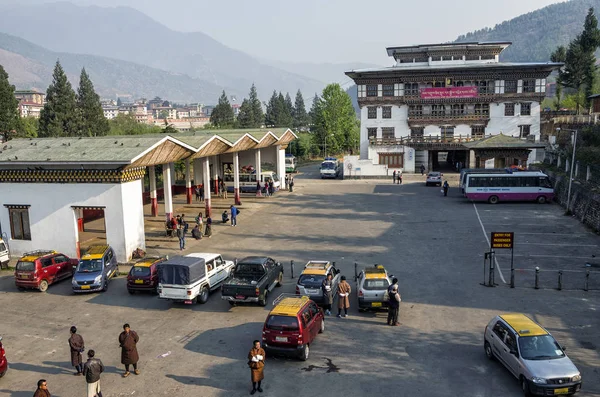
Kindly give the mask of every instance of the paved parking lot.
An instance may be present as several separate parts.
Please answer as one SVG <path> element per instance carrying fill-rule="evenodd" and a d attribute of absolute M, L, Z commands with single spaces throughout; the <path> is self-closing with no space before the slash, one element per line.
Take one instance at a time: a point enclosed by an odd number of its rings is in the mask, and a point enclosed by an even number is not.
<path fill-rule="evenodd" d="M 575 219 L 563 217 L 559 206 L 528 204 L 473 205 L 461 197 L 454 187 L 445 199 L 437 188 L 418 183 L 420 176 L 406 177 L 404 186 L 392 185 L 390 181 L 320 181 L 311 167 L 306 177 L 297 176 L 295 190 L 264 201 L 252 211 L 241 213 L 238 228 L 224 228 L 210 240 L 200 242 L 197 249 L 222 253 L 227 259 L 264 253 L 286 263 L 285 283 L 280 292 L 294 293 L 294 280 L 290 280 L 289 260 L 300 264 L 310 260 L 327 259 L 335 261 L 352 283 L 354 265 L 384 264 L 399 279 L 402 298 L 399 327 L 385 326 L 385 313 L 358 313 L 353 290 L 349 319 L 327 318 L 325 333 L 318 337 L 307 362 L 267 357 L 263 396 L 311 396 L 318 394 L 352 396 L 375 395 L 421 396 L 521 396 L 519 384 L 500 364 L 487 361 L 483 352 L 482 330 L 494 314 L 510 311 L 525 312 L 551 330 L 583 373 L 583 396 L 600 396 L 599 317 L 600 291 L 534 289 L 517 283 L 515 290 L 503 285 L 493 288 L 482 287 L 483 252 L 488 248 L 484 231 L 515 231 L 517 238 L 515 257 L 516 267 L 581 268 L 586 256 L 595 255 L 599 238 L 587 232 Z M 145 294 L 128 295 L 123 277 L 114 280 L 107 293 L 73 297 L 68 281 L 49 288 L 48 293 L 18 292 L 10 275 L 3 271 L 0 278 L 0 330 L 12 368 L 0 382 L 0 396 L 30 397 L 38 378 L 46 378 L 53 396 L 66 397 L 83 395 L 84 379 L 71 375 L 67 341 L 69 326 L 77 325 L 86 341 L 86 348 L 94 348 L 108 369 L 101 382 L 107 396 L 248 396 L 250 376 L 245 360 L 253 339 L 260 339 L 262 325 L 270 307 L 243 306 L 231 307 L 214 293 L 206 305 L 174 305 Z M 125 321 L 140 334 L 140 375 L 121 379 L 120 350 L 116 339 Z M 505 279 L 509 275 L 507 256 L 497 257 Z"/>

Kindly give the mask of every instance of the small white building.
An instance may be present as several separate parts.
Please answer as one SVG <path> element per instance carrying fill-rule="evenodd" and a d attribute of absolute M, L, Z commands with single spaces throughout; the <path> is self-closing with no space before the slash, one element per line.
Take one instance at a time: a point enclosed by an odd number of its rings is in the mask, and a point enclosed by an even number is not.
<path fill-rule="evenodd" d="M 357 85 L 361 121 L 360 140 L 360 156 L 346 156 L 345 174 L 354 170 L 354 176 L 386 176 L 397 170 L 416 172 L 423 166 L 428 170 L 441 169 L 448 163 L 460 163 L 464 166 L 477 166 L 485 161 L 473 151 L 466 147 L 464 143 L 503 133 L 530 142 L 540 142 L 540 104 L 545 96 L 547 75 L 562 65 L 557 63 L 514 63 L 500 62 L 500 54 L 512 43 L 506 42 L 472 43 L 457 43 L 392 47 L 387 49 L 388 55 L 394 58 L 396 64 L 392 67 L 355 70 L 346 73 Z M 497 166 L 508 166 L 523 161 L 519 152 L 519 156 L 496 159 Z M 528 164 L 540 160 L 542 150 L 532 149 L 527 160 Z"/>
<path fill-rule="evenodd" d="M 111 105 L 103 105 L 102 107 L 105 119 L 111 120 L 115 118 L 119 113 L 119 107 Z"/>
<path fill-rule="evenodd" d="M 273 130 L 236 130 L 178 134 L 176 138 L 163 135 L 115 136 L 80 138 L 55 138 L 17 139 L 6 142 L 0 152 L 0 236 L 9 243 L 11 254 L 16 255 L 38 249 L 53 249 L 74 257 L 80 256 L 80 236 L 86 212 L 99 213 L 104 220 L 106 242 L 113 247 L 120 262 L 128 261 L 136 248 L 145 249 L 143 186 L 144 175 L 149 174 L 149 200 L 152 216 L 159 217 L 155 166 L 162 165 L 163 172 L 164 220 L 171 219 L 173 212 L 172 191 L 175 187 L 174 162 L 186 160 L 185 191 L 188 204 L 192 203 L 192 186 L 205 185 L 205 212 L 211 214 L 211 189 L 216 181 L 232 170 L 234 174 L 234 193 L 230 203 L 240 204 L 239 187 L 239 173 L 242 165 L 253 164 L 260 173 L 262 163 L 272 163 L 276 172 L 283 178 L 285 174 L 285 148 L 296 137 L 290 129 Z"/>

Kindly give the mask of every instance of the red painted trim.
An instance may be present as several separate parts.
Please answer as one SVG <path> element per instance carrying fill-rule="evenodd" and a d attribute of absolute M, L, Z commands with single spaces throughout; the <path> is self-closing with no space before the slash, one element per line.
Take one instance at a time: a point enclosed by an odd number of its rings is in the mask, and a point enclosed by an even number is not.
<path fill-rule="evenodd" d="M 192 200 L 193 192 L 192 187 L 187 187 L 186 190 L 187 204 L 192 204 Z"/>
<path fill-rule="evenodd" d="M 80 243 L 78 240 L 76 243 L 76 256 L 79 258 L 81 258 Z"/>
<path fill-rule="evenodd" d="M 241 205 L 240 195 L 239 192 L 239 188 L 234 188 L 234 199 L 235 205 Z"/>
<path fill-rule="evenodd" d="M 219 187 L 219 181 L 220 180 L 216 179 L 214 181 L 214 194 L 217 195 L 218 195 Z"/>
<path fill-rule="evenodd" d="M 158 216 L 158 199 L 156 198 L 151 198 L 151 216 L 156 217 Z"/>
<path fill-rule="evenodd" d="M 79 218 L 77 219 L 78 231 L 80 232 L 84 232 L 84 218 Z"/>
<path fill-rule="evenodd" d="M 211 199 L 205 199 L 205 216 L 207 217 L 212 216 Z"/>

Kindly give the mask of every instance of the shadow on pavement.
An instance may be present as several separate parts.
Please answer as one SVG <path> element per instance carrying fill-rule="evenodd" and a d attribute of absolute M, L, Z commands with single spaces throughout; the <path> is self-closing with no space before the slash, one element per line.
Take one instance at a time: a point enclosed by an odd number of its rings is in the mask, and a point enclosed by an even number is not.
<path fill-rule="evenodd" d="M 238 360 L 242 360 L 246 363 L 246 356 L 252 345 L 252 340 L 260 340 L 262 330 L 263 322 L 251 322 L 232 327 L 213 329 L 200 334 L 188 342 L 184 348 L 191 351 L 214 356 Z"/>

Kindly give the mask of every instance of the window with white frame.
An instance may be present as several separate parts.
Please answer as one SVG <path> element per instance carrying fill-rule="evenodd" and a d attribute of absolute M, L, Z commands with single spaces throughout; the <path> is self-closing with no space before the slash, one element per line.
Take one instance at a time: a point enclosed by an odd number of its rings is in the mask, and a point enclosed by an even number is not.
<path fill-rule="evenodd" d="M 369 140 L 378 138 L 377 137 L 377 128 L 367 128 L 367 132 L 368 138 Z"/>
<path fill-rule="evenodd" d="M 531 114 L 531 103 L 527 102 L 525 103 L 521 103 L 520 105 L 521 109 L 520 110 L 520 114 L 523 116 L 530 116 Z"/>
<path fill-rule="evenodd" d="M 364 85 L 358 85 L 358 96 L 359 98 L 367 96 L 366 95 L 366 86 Z"/>
<path fill-rule="evenodd" d="M 382 109 L 382 118 L 385 119 L 391 119 L 392 117 L 392 107 L 390 106 L 383 106 Z"/>
<path fill-rule="evenodd" d="M 382 95 L 385 97 L 393 97 L 394 95 L 394 84 L 383 84 L 382 87 Z"/>
<path fill-rule="evenodd" d="M 383 127 L 382 130 L 382 138 L 385 139 L 390 139 L 395 138 L 395 128 L 393 127 Z"/>
<path fill-rule="evenodd" d="M 535 93 L 536 81 L 535 79 L 524 79 L 522 89 L 523 93 Z"/>
<path fill-rule="evenodd" d="M 404 95 L 407 96 L 414 96 L 419 95 L 420 91 L 419 90 L 419 84 L 417 83 L 405 83 L 404 88 Z"/>
<path fill-rule="evenodd" d="M 515 107 L 514 103 L 505 103 L 505 116 L 514 116 L 515 114 Z"/>
<path fill-rule="evenodd" d="M 370 84 L 366 86 L 366 96 L 369 97 L 377 97 L 378 95 L 378 85 L 376 84 Z"/>
<path fill-rule="evenodd" d="M 370 119 L 376 119 L 377 117 L 377 107 L 373 106 L 369 106 L 367 109 L 368 111 L 367 118 Z"/>

